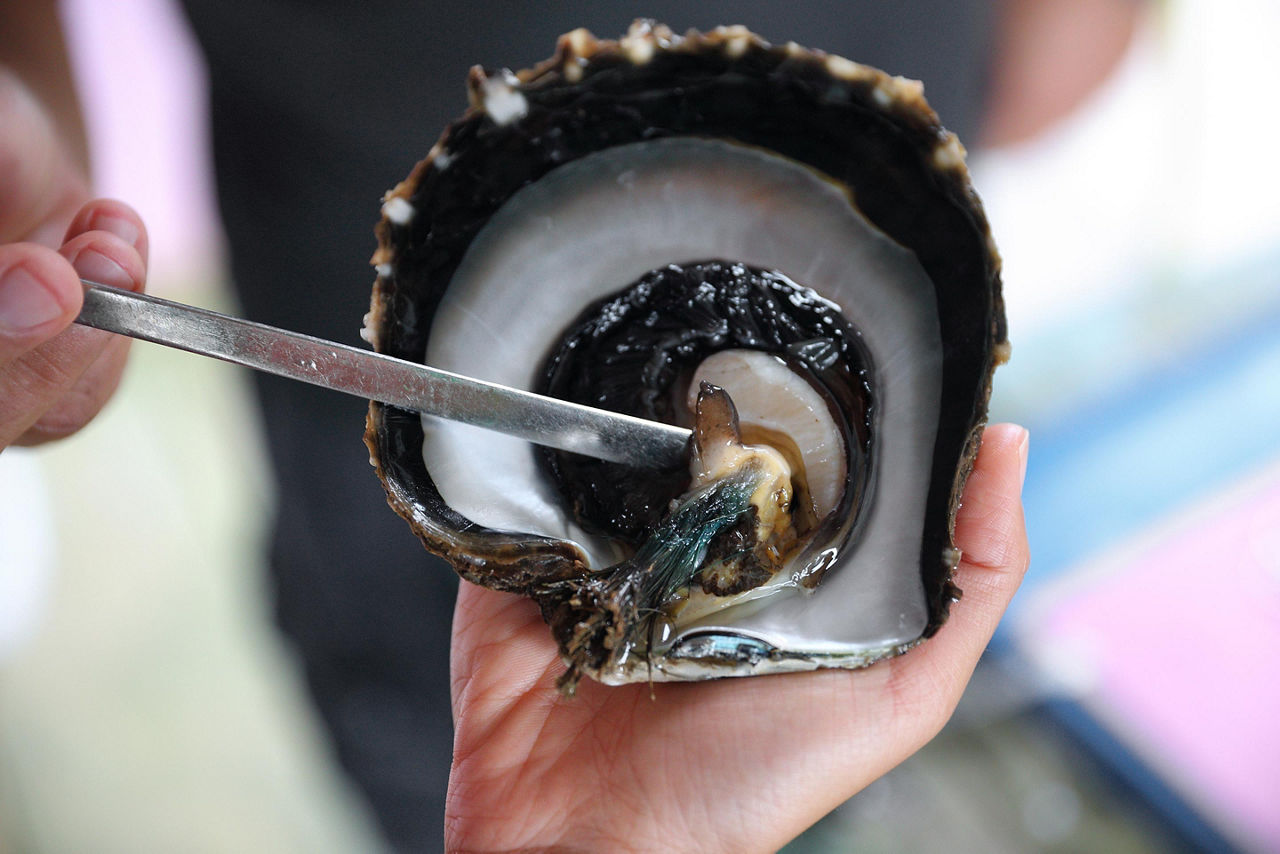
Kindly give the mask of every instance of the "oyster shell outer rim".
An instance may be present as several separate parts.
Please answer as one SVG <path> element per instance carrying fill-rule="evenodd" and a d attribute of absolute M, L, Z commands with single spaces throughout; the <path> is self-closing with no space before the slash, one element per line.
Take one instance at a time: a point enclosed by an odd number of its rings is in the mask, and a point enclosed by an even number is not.
<path fill-rule="evenodd" d="M 641 39 L 651 44 L 655 51 L 692 53 L 722 49 L 735 58 L 758 52 L 780 52 L 796 62 L 820 65 L 834 78 L 871 87 L 873 103 L 887 114 L 912 120 L 934 136 L 933 161 L 939 171 L 950 173 L 961 185 L 974 214 L 977 228 L 984 236 L 994 278 L 998 281 L 1003 265 L 980 198 L 971 184 L 964 147 L 955 134 L 945 129 L 925 97 L 922 82 L 893 74 L 833 54 L 788 42 L 779 48 L 740 25 L 721 26 L 704 33 L 694 28 L 679 36 L 666 25 L 642 18 L 632 23 L 627 35 L 617 40 L 600 39 L 583 27 L 559 36 L 554 55 L 526 70 L 488 72 L 478 65 L 471 68 L 467 82 L 469 106 L 459 121 L 484 113 L 484 91 L 490 80 L 515 81 L 522 87 L 540 87 L 561 78 L 575 84 L 589 73 L 592 65 L 619 60 L 635 61 L 628 46 Z M 445 169 L 452 163 L 447 130 L 406 178 L 383 195 L 384 213 L 376 228 L 379 244 L 369 263 L 390 270 L 394 255 L 389 238 L 390 217 L 385 212 L 386 204 L 397 198 L 408 201 L 423 172 L 433 168 Z M 364 325 L 370 342 L 380 353 L 378 331 L 384 324 L 382 293 L 390 276 L 380 270 L 374 284 L 370 313 Z M 1008 362 L 1008 343 L 1002 294 L 996 287 L 996 348 L 1004 348 L 997 363 Z M 568 68 L 574 69 L 573 75 L 564 75 Z"/>
<path fill-rule="evenodd" d="M 562 36 L 553 57 L 514 76 L 522 91 L 562 84 L 572 85 L 604 66 L 648 64 L 659 53 L 696 54 L 720 50 L 735 60 L 769 54 L 788 62 L 818 69 L 833 81 L 857 84 L 847 95 L 884 113 L 903 131 L 930 144 L 930 166 L 939 185 L 971 222 L 974 232 L 985 242 L 986 274 L 991 302 L 989 348 L 983 360 L 982 379 L 974 397 L 969 430 L 956 468 L 947 514 L 947 544 L 938 560 L 947 580 L 939 602 L 939 611 L 924 633 L 925 638 L 935 633 L 960 593 L 949 580 L 961 557 L 954 545 L 954 528 L 960 497 L 980 445 L 994 368 L 1008 359 L 1008 340 L 1000 278 L 1001 264 L 981 202 L 969 181 L 963 148 L 953 134 L 945 130 L 924 99 L 921 84 L 790 42 L 777 48 L 740 27 L 721 27 L 706 33 L 692 30 L 682 36 L 652 22 L 637 22 L 627 36 L 617 41 L 599 40 L 583 29 Z M 421 522 L 425 510 L 420 497 L 403 488 L 381 456 L 383 434 L 398 410 L 373 402 L 367 419 L 365 440 L 392 507 L 409 522 L 414 531 L 432 551 L 446 555 L 460 575 L 475 581 L 487 561 L 460 548 L 453 531 L 448 539 Z M 376 229 L 380 244 L 371 261 L 378 268 L 365 335 L 379 352 L 386 352 L 386 331 L 396 272 L 395 223 L 385 214 Z M 474 105 L 442 137 L 408 177 L 384 196 L 384 203 L 399 198 L 408 202 L 428 170 L 447 168 L 455 157 L 449 146 L 452 130 L 483 111 Z M 530 544 L 524 535 L 512 535 L 500 550 L 509 553 L 502 563 L 515 573 L 509 589 L 520 589 L 520 576 L 546 578 L 547 560 L 528 553 Z M 491 76 L 477 67 L 471 71 L 469 83 L 473 90 Z M 576 564 L 580 559 L 569 546 L 562 555 L 564 564 Z M 431 508 L 448 516 L 447 505 Z M 495 577 L 486 574 L 482 577 L 491 587 Z M 397 205 L 396 211 L 402 219 L 405 210 Z"/>

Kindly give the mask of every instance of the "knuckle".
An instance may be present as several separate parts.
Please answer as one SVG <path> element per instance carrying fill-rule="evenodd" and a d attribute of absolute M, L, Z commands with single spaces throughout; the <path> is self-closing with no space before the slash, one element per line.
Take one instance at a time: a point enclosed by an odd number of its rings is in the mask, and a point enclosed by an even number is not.
<path fill-rule="evenodd" d="M 37 347 L 9 365 L 5 372 L 11 391 L 21 399 L 39 400 L 58 393 L 72 383 L 79 376 L 84 366 L 79 363 L 53 358 Z"/>
<path fill-rule="evenodd" d="M 80 419 L 47 413 L 28 429 L 24 437 L 25 444 L 36 444 L 60 440 L 75 434 L 89 423 L 93 416 L 84 417 Z"/>
<path fill-rule="evenodd" d="M 51 413 L 51 408 L 73 384 L 78 373 L 76 366 L 51 359 L 38 351 L 34 351 L 0 369 L 0 433 L 12 438 L 14 434 L 25 434 L 36 424 L 49 417 L 50 438 L 76 429 L 67 415 Z M 36 435 L 24 436 L 23 445 L 43 440 L 44 429 L 38 429 Z"/>
<path fill-rule="evenodd" d="M 89 423 L 100 411 L 104 401 L 94 390 L 78 385 L 74 385 L 37 419 L 29 430 L 36 434 L 43 440 L 54 440 L 69 436 L 77 432 Z"/>

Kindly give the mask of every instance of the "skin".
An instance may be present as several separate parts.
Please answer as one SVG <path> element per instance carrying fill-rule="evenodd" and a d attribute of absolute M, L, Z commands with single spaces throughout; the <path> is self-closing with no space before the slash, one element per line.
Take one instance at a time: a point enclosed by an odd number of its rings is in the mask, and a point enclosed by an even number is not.
<path fill-rule="evenodd" d="M 563 668 L 551 637 L 530 600 L 463 584 L 455 612 L 452 666 L 455 747 L 446 817 L 446 840 L 449 851 L 773 851 L 927 743 L 950 717 L 980 657 L 1027 569 L 1029 558 L 1020 497 L 1028 444 L 1026 431 L 1012 424 L 988 427 L 957 521 L 955 539 L 964 554 L 955 578 L 965 595 L 936 637 L 905 655 L 860 671 L 830 671 L 700 683 L 637 685 L 610 689 L 584 679 L 574 699 L 561 698 L 554 685 Z"/>
<path fill-rule="evenodd" d="M 128 349 L 128 340 L 71 324 L 83 304 L 81 277 L 116 287 L 142 290 L 146 276 L 147 236 L 141 217 L 124 203 L 90 197 L 86 171 L 52 114 L 38 101 L 29 85 L 10 69 L 0 65 L 0 449 L 12 444 L 31 445 L 72 434 L 89 421 L 103 406 L 119 382 Z"/>
<path fill-rule="evenodd" d="M 997 25 L 988 111 L 983 123 L 983 144 L 989 147 L 1015 145 L 1035 138 L 1081 107 L 1112 75 L 1125 56 L 1151 4 L 1143 0 L 1000 0 L 995 18 Z"/>

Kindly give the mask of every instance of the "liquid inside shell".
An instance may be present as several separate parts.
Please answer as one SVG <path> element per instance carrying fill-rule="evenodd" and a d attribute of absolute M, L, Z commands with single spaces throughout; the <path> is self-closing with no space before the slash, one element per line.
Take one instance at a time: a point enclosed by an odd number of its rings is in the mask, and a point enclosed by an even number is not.
<path fill-rule="evenodd" d="M 957 500 L 976 451 L 994 367 L 1006 349 L 997 259 L 957 141 L 943 130 L 914 84 L 817 52 L 769 46 L 738 27 L 681 37 L 643 23 L 620 42 L 601 42 L 580 31 L 562 38 L 555 58 L 528 72 L 472 75 L 473 106 L 385 202 L 369 333 L 378 350 L 488 380 L 731 435 L 734 447 L 750 446 L 752 435 L 775 449 L 787 471 L 786 525 L 764 524 L 765 505 L 749 501 L 683 560 L 680 581 L 627 619 L 643 626 L 625 637 L 586 633 L 621 600 L 599 592 L 608 568 L 637 562 L 648 573 L 697 511 L 724 506 L 742 467 L 706 483 L 686 470 L 656 473 L 539 451 L 518 440 L 373 404 L 366 438 L 393 507 L 468 580 L 537 598 L 572 669 L 607 682 L 698 678 L 865 664 L 903 650 L 938 629 L 956 592 L 948 578 L 958 559 L 951 537 Z M 714 389 L 702 396 L 708 415 L 695 417 L 701 371 L 721 382 L 746 415 L 731 419 Z"/>

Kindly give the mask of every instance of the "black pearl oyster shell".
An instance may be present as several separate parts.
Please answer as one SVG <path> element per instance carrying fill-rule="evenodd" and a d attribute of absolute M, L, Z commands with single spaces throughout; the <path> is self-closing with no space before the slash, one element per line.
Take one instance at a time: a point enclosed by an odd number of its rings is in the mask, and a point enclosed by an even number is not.
<path fill-rule="evenodd" d="M 840 505 L 806 534 L 787 584 L 685 628 L 660 614 L 629 657 L 603 642 L 572 666 L 606 682 L 697 678 L 864 665 L 905 650 L 941 627 L 959 593 L 950 579 L 960 557 L 951 537 L 960 495 L 977 452 L 995 368 L 1008 354 L 998 257 L 957 138 L 939 124 L 918 83 L 797 45 L 772 46 L 739 26 L 681 35 L 641 21 L 620 41 L 600 41 L 582 29 L 562 36 L 552 59 L 521 73 L 472 71 L 470 107 L 385 201 L 374 262 L 378 272 L 365 334 L 378 351 L 513 385 L 670 420 L 686 419 L 670 390 L 689 380 L 689 365 L 715 350 L 741 347 L 775 353 L 814 384 L 836 416 L 849 458 L 848 478 Z M 536 598 L 564 652 L 583 623 L 582 580 L 630 555 L 688 480 L 685 472 L 639 472 L 547 452 L 501 437 L 373 402 L 365 438 L 391 503 L 430 550 L 445 557 L 468 581 Z M 690 348 L 680 350 L 683 320 L 654 319 L 668 343 L 611 328 L 630 351 L 631 377 L 663 376 L 664 389 L 617 394 L 617 380 L 577 382 L 562 353 L 604 341 L 601 306 L 642 303 L 641 326 L 650 307 L 634 289 L 677 275 L 698 279 L 683 304 L 695 315 L 697 290 L 773 277 L 796 289 L 766 312 L 749 293 Z M 661 480 L 640 516 L 607 509 Z M 845 337 L 824 333 L 823 311 L 838 315 Z M 589 495 L 630 482 L 599 507 Z M 816 328 L 794 320 L 809 311 Z M 606 355 L 578 361 L 598 367 Z"/>

